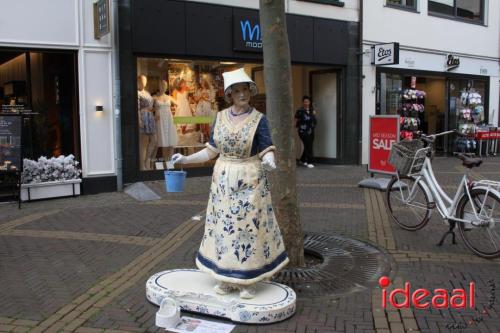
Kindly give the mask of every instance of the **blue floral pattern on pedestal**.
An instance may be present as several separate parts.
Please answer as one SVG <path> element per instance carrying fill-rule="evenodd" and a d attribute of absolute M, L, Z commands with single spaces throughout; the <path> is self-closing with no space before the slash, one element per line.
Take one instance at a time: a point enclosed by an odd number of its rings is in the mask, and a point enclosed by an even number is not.
<path fill-rule="evenodd" d="M 275 288 L 280 288 L 284 295 L 282 299 L 273 303 L 264 305 L 252 304 L 252 301 L 222 298 L 206 295 L 202 293 L 195 293 L 177 292 L 157 282 L 164 276 L 178 272 L 190 272 L 193 274 L 205 275 L 205 273 L 191 269 L 178 269 L 158 273 L 149 278 L 146 284 L 146 295 L 148 300 L 158 305 L 160 304 L 162 299 L 167 296 L 175 299 L 183 311 L 188 311 L 221 317 L 230 319 L 236 322 L 251 323 L 271 323 L 284 320 L 293 315 L 295 311 L 296 296 L 292 289 L 286 286 L 272 282 L 261 282 L 262 285 L 271 285 Z"/>

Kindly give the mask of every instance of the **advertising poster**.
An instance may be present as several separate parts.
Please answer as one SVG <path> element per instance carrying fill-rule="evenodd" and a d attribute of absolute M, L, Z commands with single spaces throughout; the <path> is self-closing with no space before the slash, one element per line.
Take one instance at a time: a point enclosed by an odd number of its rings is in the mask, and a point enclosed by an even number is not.
<path fill-rule="evenodd" d="M 392 144 L 398 142 L 399 136 L 399 116 L 371 116 L 370 118 L 369 159 L 368 172 L 379 173 L 392 174 L 396 172 L 395 168 L 388 162 Z"/>
<path fill-rule="evenodd" d="M 6 115 L 0 115 L 0 171 L 13 171 L 21 169 L 21 139 L 22 119 L 20 116 Z"/>

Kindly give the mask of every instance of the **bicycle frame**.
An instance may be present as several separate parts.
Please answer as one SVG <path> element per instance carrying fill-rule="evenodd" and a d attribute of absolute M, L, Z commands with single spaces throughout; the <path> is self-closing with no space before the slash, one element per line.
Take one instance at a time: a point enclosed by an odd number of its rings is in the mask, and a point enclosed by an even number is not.
<path fill-rule="evenodd" d="M 470 223 L 470 221 L 457 218 L 456 215 L 456 209 L 458 202 L 464 193 L 466 193 L 471 201 L 471 198 L 468 186 L 468 172 L 466 172 L 462 178 L 459 186 L 452 200 L 441 187 L 437 181 L 434 173 L 430 159 L 426 157 L 419 173 L 415 176 L 414 188 L 410 189 L 408 200 L 412 197 L 415 192 L 416 186 L 420 183 L 429 196 L 431 202 L 435 201 L 438 211 L 444 220 L 452 220 L 458 222 Z M 404 199 L 404 193 L 400 187 L 401 194 Z M 475 216 L 479 219 L 475 209 Z"/>

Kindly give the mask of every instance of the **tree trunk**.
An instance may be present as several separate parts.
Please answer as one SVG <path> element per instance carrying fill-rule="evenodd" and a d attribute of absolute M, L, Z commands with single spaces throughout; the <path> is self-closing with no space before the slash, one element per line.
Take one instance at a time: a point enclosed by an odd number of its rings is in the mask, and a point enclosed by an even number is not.
<path fill-rule="evenodd" d="M 277 169 L 272 176 L 273 201 L 277 219 L 284 237 L 285 244 L 290 260 L 290 266 L 304 266 L 303 234 L 299 215 L 296 182 L 296 165 L 293 134 L 294 126 L 294 118 L 290 51 L 286 27 L 285 0 L 260 0 L 260 21 L 264 58 L 264 79 L 266 90 L 266 106 L 267 114 L 270 124 L 273 141 L 277 149 Z"/>

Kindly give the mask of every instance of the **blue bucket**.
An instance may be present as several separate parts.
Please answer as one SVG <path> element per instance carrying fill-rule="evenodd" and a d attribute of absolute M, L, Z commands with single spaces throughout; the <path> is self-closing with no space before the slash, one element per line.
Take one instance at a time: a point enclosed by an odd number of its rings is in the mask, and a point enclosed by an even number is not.
<path fill-rule="evenodd" d="M 187 173 L 186 171 L 173 171 L 167 170 L 169 171 L 164 171 L 166 190 L 168 192 L 183 192 L 185 180 Z"/>

